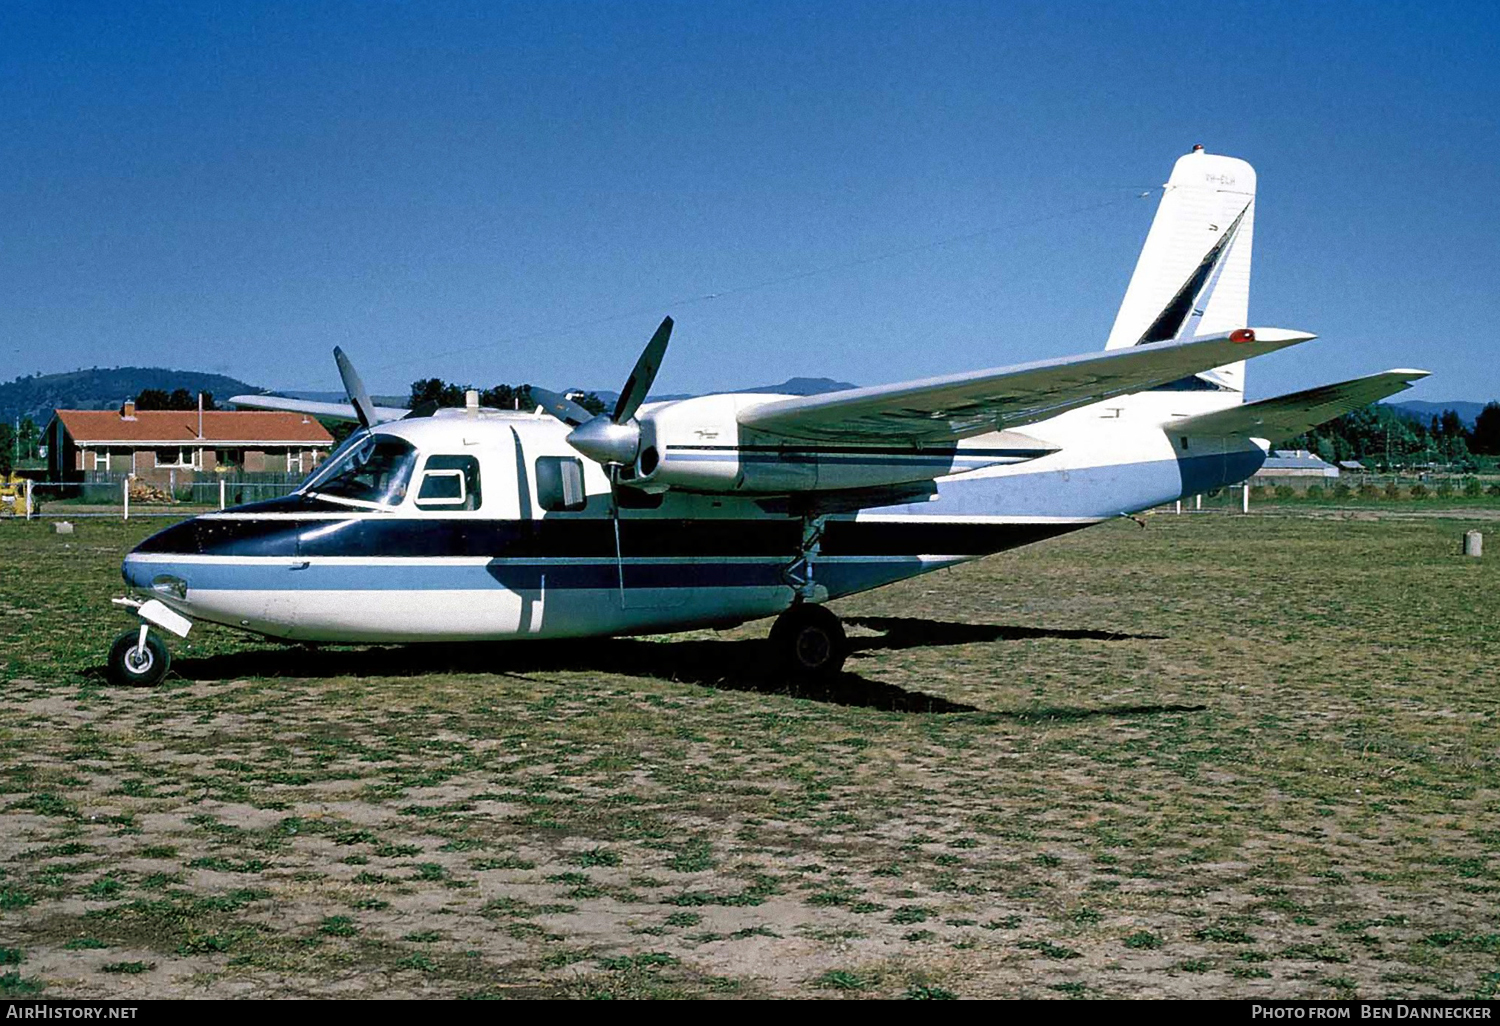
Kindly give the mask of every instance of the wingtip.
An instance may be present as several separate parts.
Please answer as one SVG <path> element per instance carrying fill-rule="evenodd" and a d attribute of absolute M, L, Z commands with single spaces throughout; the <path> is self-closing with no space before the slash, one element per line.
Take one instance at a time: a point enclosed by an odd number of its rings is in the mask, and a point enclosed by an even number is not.
<path fill-rule="evenodd" d="M 1399 376 L 1413 380 L 1418 380 L 1430 376 L 1431 372 L 1422 369 L 1400 368 L 1390 370 L 1386 373 Z"/>
<path fill-rule="evenodd" d="M 1318 338 L 1316 334 L 1300 330 L 1275 328 L 1253 328 L 1254 336 L 1257 341 L 1265 343 L 1282 344 L 1299 344 Z"/>

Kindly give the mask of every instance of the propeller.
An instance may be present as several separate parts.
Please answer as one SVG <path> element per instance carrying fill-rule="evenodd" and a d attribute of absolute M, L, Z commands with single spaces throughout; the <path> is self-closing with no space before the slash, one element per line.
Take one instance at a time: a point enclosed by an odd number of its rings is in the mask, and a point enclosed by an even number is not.
<path fill-rule="evenodd" d="M 336 346 L 333 352 L 346 393 L 353 407 L 361 427 L 368 430 L 375 421 L 374 405 L 368 392 L 351 362 L 341 348 Z"/>
<path fill-rule="evenodd" d="M 545 411 L 572 427 L 566 439 L 574 449 L 603 466 L 610 484 L 610 517 L 613 528 L 617 567 L 617 579 L 622 607 L 626 602 L 618 491 L 621 468 L 633 464 L 640 453 L 641 426 L 634 416 L 646 399 L 661 365 L 674 323 L 669 315 L 664 318 L 638 359 L 620 395 L 612 413 L 595 415 L 564 395 L 532 386 L 532 396 Z"/>
<path fill-rule="evenodd" d="M 555 417 L 574 427 L 581 425 L 594 417 L 593 413 L 565 395 L 532 385 L 530 389 L 531 395 L 536 404 Z"/>
<path fill-rule="evenodd" d="M 618 468 L 632 464 L 640 451 L 641 430 L 635 414 L 646 398 L 659 370 L 674 324 L 672 317 L 664 318 L 639 358 L 621 393 L 612 413 L 593 416 L 579 423 L 567 437 L 569 444 L 584 455 L 609 468 Z M 549 407 L 549 412 L 568 422 L 572 421 Z"/>

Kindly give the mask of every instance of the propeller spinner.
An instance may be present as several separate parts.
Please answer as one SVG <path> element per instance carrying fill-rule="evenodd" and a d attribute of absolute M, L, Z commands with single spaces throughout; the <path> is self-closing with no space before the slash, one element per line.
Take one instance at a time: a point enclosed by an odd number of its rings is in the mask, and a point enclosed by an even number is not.
<path fill-rule="evenodd" d="M 664 319 L 643 351 L 623 389 L 612 413 L 593 416 L 579 423 L 567 437 L 569 444 L 582 454 L 605 466 L 626 466 L 632 464 L 639 453 L 641 438 L 640 426 L 634 415 L 645 400 L 660 367 L 674 323 L 670 316 Z M 549 412 L 569 423 L 578 423 L 568 415 L 573 411 L 561 411 L 544 400 Z M 576 404 L 563 400 L 579 410 Z"/>

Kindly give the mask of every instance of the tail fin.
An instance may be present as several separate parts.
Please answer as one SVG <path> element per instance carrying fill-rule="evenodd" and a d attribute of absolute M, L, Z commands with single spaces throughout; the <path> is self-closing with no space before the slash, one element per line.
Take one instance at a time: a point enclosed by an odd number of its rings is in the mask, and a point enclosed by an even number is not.
<path fill-rule="evenodd" d="M 1209 154 L 1198 147 L 1175 164 L 1105 348 L 1111 349 L 1231 330 L 1247 326 L 1256 182 L 1256 175 L 1250 164 L 1235 158 Z M 1244 362 L 1238 362 L 1187 379 L 1175 387 L 1232 391 L 1244 395 Z"/>

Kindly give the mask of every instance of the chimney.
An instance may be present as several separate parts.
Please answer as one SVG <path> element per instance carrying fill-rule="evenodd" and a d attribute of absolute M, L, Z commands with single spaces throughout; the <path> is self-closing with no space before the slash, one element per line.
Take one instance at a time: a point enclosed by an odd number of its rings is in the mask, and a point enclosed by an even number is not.
<path fill-rule="evenodd" d="M 125 420 L 136 420 L 136 405 L 134 399 L 127 399 L 123 405 L 121 416 Z"/>
<path fill-rule="evenodd" d="M 200 441 L 203 437 L 203 416 L 204 410 L 203 395 L 200 391 L 197 396 L 197 405 L 198 423 L 197 436 Z"/>

